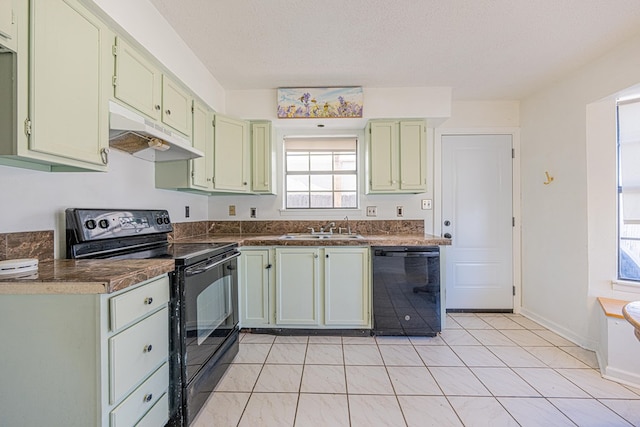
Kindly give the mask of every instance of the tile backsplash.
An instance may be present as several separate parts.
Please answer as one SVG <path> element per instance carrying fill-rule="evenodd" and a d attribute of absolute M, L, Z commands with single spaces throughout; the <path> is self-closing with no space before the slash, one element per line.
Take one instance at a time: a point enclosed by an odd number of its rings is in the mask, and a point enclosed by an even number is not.
<path fill-rule="evenodd" d="M 328 221 L 308 220 L 284 220 L 280 221 L 206 221 L 179 223 L 173 223 L 174 230 L 169 239 L 180 239 L 209 234 L 248 234 L 277 235 L 289 233 L 299 233 L 308 232 L 311 226 L 317 231 L 328 222 L 335 222 L 336 226 L 334 233 L 338 233 L 338 227 L 347 228 L 347 222 L 343 220 Z M 350 220 L 348 224 L 353 233 L 380 235 L 381 234 L 424 234 L 424 220 Z"/>
<path fill-rule="evenodd" d="M 9 233 L 0 233 L 0 260 L 5 260 L 27 258 L 36 258 L 41 262 L 52 260 L 54 259 L 54 230 L 44 230 L 42 231 L 19 232 Z"/>

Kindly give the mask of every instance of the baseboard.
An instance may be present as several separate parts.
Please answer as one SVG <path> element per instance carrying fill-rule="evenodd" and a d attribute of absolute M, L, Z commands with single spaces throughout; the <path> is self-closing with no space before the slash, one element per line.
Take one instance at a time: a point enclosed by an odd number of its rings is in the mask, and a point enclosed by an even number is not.
<path fill-rule="evenodd" d="M 602 376 L 607 379 L 624 384 L 640 389 L 640 375 L 619 369 L 606 366 L 604 369 L 601 369 Z"/>
<path fill-rule="evenodd" d="M 583 348 L 594 351 L 598 349 L 599 347 L 597 342 L 587 337 L 576 334 L 572 331 L 558 324 L 536 314 L 527 310 L 527 309 L 523 307 L 520 314 L 536 322 L 555 333 Z"/>

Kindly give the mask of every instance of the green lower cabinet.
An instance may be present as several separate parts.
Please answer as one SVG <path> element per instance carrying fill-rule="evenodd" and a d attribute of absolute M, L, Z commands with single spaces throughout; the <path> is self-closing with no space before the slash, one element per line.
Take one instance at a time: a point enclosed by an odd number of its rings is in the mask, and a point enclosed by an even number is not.
<path fill-rule="evenodd" d="M 371 328 L 371 301 L 368 247 L 277 247 L 273 249 L 242 249 L 240 276 L 240 315 L 242 327 L 322 328 L 329 329 Z"/>

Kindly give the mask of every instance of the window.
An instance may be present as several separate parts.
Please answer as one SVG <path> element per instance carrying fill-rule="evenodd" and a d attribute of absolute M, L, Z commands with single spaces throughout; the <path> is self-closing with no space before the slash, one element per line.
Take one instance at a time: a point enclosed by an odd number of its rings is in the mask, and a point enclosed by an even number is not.
<path fill-rule="evenodd" d="M 285 205 L 286 209 L 339 209 L 358 208 L 357 140 L 355 137 L 327 137 L 323 138 L 311 137 L 285 138 Z"/>
<path fill-rule="evenodd" d="M 619 219 L 618 223 L 619 249 L 618 275 L 619 279 L 640 281 L 640 146 L 640 98 L 618 103 L 618 213 Z"/>

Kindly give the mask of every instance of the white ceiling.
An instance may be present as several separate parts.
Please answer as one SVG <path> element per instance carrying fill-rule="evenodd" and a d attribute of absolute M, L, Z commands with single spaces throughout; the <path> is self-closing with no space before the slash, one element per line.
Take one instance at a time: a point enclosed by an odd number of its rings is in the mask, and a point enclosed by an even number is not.
<path fill-rule="evenodd" d="M 271 0 L 150 0 L 201 60 L 225 89 L 268 89 L 280 87 L 347 86 L 382 87 L 449 86 L 456 100 L 516 100 L 605 53 L 612 47 L 640 31 L 640 0 Z"/>

